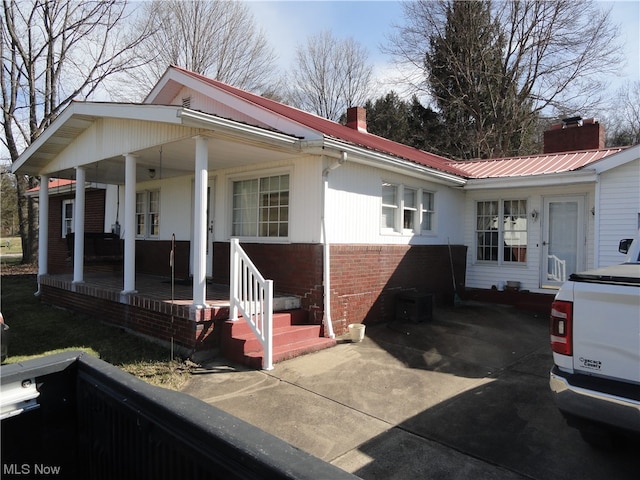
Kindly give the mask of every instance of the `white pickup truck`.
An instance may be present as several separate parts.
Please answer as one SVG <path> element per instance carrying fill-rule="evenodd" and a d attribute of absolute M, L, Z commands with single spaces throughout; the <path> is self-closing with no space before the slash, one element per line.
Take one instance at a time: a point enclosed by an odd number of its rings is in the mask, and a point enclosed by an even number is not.
<path fill-rule="evenodd" d="M 554 362 L 550 375 L 550 387 L 556 404 L 571 426 L 578 428 L 584 440 L 597 447 L 610 447 L 621 434 L 640 435 L 640 230 L 636 240 L 621 240 L 619 251 L 627 254 L 624 264 L 574 274 L 562 285 L 553 302 L 550 320 L 550 339 Z"/>

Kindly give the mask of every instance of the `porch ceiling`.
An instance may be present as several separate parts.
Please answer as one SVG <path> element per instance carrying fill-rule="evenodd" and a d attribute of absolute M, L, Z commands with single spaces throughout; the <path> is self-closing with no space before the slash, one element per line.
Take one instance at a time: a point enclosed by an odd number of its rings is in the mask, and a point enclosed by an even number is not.
<path fill-rule="evenodd" d="M 46 174 L 52 177 L 75 179 L 75 166 L 85 166 L 87 181 L 111 184 L 124 184 L 124 154 L 134 154 L 137 159 L 137 181 L 150 180 L 150 168 L 155 170 L 155 179 L 193 174 L 195 166 L 195 135 L 209 136 L 208 148 L 209 170 L 263 163 L 291 158 L 301 154 L 298 138 L 174 106 L 80 103 L 71 105 L 53 123 L 22 155 L 13 166 L 13 172 L 34 175 Z M 118 130 L 112 126 L 119 120 L 124 126 Z"/>
<path fill-rule="evenodd" d="M 150 169 L 155 170 L 155 180 L 194 174 L 195 164 L 195 140 L 191 138 L 184 138 L 176 141 L 165 143 L 130 153 L 137 156 L 136 169 L 136 176 L 138 182 L 151 180 Z M 210 172 L 221 169 L 263 163 L 291 158 L 299 154 L 297 150 L 268 148 L 263 145 L 244 144 L 237 141 L 219 137 L 213 132 L 202 132 L 211 138 L 208 143 L 208 168 Z M 100 160 L 86 165 L 86 181 L 110 184 L 124 184 L 125 160 L 123 156 L 120 155 Z M 72 167 L 55 173 L 55 177 L 75 179 L 75 171 Z"/>

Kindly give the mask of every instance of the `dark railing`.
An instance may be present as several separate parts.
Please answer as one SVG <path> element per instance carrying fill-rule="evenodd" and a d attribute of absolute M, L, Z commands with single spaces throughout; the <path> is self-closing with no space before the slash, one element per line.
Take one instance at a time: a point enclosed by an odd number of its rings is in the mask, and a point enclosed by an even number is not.
<path fill-rule="evenodd" d="M 2 389 L 0 396 L 2 407 L 2 448 L 3 478 L 36 476 L 46 474 L 67 479 L 245 479 L 279 478 L 284 479 L 357 478 L 243 421 L 188 395 L 151 386 L 107 363 L 79 352 L 67 352 L 17 364 L 3 366 L 1 371 Z"/>

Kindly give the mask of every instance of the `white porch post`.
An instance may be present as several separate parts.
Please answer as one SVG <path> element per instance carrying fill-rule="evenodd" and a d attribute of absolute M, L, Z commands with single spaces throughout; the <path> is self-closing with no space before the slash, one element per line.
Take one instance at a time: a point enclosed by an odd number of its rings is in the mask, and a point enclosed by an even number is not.
<path fill-rule="evenodd" d="M 74 211 L 74 256 L 73 283 L 84 283 L 83 275 L 84 267 L 84 240 L 85 218 L 85 189 L 86 171 L 84 167 L 76 167 L 76 187 Z"/>
<path fill-rule="evenodd" d="M 206 230 L 207 228 L 206 219 L 208 176 L 208 138 L 203 136 L 196 136 L 195 171 L 194 226 L 193 239 L 194 237 L 193 274 L 193 306 L 204 306 L 206 303 Z"/>
<path fill-rule="evenodd" d="M 124 284 L 122 293 L 135 293 L 135 238 L 136 220 L 135 216 L 136 212 L 136 156 L 129 154 L 125 154 L 125 194 L 124 223 L 123 227 L 124 231 Z"/>
<path fill-rule="evenodd" d="M 40 178 L 39 203 L 39 225 L 38 248 L 38 276 L 48 274 L 48 224 L 49 202 L 49 175 L 41 175 Z"/>

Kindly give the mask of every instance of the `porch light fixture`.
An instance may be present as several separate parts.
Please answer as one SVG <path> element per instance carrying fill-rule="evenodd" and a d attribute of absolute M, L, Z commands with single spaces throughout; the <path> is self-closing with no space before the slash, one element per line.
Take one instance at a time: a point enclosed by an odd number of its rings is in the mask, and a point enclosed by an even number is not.
<path fill-rule="evenodd" d="M 534 222 L 538 220 L 538 218 L 539 214 L 537 210 L 534 209 L 531 213 L 531 217 Z"/>
<path fill-rule="evenodd" d="M 148 174 L 151 179 L 155 178 L 156 174 L 156 170 L 152 168 L 150 169 L 148 169 Z"/>

